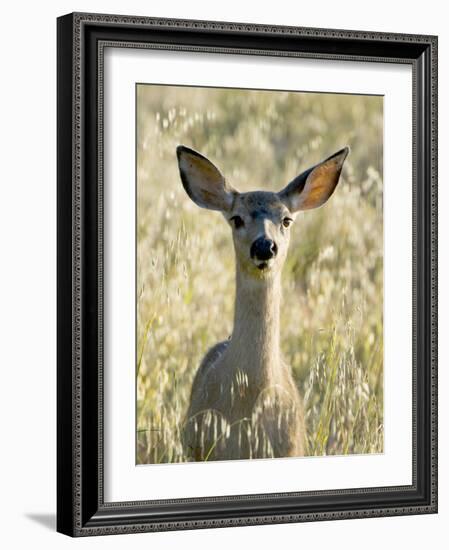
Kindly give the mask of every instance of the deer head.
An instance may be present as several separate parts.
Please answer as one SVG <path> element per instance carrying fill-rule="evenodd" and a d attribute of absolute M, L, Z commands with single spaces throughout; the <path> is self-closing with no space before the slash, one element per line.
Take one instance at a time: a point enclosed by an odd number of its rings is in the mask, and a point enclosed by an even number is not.
<path fill-rule="evenodd" d="M 218 168 L 203 155 L 187 147 L 181 145 L 176 148 L 181 179 L 185 190 L 191 199 L 200 207 L 220 211 L 231 226 L 238 269 L 257 278 L 266 278 L 280 271 L 287 255 L 290 235 L 290 227 L 299 211 L 307 210 L 320 207 L 329 199 L 337 186 L 342 168 L 349 151 L 348 146 L 295 177 L 285 188 L 278 192 L 257 191 L 241 193 L 228 184 Z"/>

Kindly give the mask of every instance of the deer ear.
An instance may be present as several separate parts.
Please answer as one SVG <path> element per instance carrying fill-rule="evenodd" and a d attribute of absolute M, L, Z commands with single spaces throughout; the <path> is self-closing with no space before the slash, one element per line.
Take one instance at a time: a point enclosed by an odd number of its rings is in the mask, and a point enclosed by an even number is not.
<path fill-rule="evenodd" d="M 227 184 L 223 176 L 217 168 L 205 157 L 199 153 L 187 147 L 181 145 L 177 147 L 177 156 L 181 179 L 185 190 L 188 195 L 198 206 L 214 210 L 225 211 L 231 210 L 235 195 L 237 191 Z"/>
<path fill-rule="evenodd" d="M 289 183 L 278 195 L 291 212 L 294 212 L 316 208 L 322 206 L 330 197 L 334 191 L 338 183 L 343 164 L 349 152 L 349 147 L 344 148 L 318 164 L 302 173 Z"/>

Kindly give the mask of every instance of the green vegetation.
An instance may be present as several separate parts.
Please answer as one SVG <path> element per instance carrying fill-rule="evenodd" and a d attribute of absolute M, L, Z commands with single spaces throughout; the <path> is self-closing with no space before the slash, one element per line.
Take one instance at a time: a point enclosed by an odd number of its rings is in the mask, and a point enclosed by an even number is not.
<path fill-rule="evenodd" d="M 348 144 L 351 148 L 340 185 L 325 207 L 299 215 L 293 228 L 289 254 L 283 273 L 283 304 L 281 316 L 281 346 L 304 398 L 308 432 L 308 448 L 311 455 L 383 452 L 383 279 L 382 156 L 383 111 L 381 97 L 152 86 L 138 86 L 137 177 L 137 464 L 185 461 L 180 436 L 195 371 L 209 347 L 231 335 L 234 293 L 234 260 L 230 230 L 219 213 L 198 209 L 186 195 L 179 179 L 175 149 L 181 143 L 200 151 L 217 165 L 231 184 L 241 191 L 260 189 L 279 190 L 301 171 Z"/>

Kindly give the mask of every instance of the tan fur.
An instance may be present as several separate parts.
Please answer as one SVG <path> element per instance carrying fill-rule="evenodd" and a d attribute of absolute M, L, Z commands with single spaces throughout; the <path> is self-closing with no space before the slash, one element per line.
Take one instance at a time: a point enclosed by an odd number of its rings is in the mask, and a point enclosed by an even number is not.
<path fill-rule="evenodd" d="M 233 228 L 233 239 L 236 258 L 236 294 L 233 331 L 230 339 L 213 346 L 205 356 L 194 378 L 190 401 L 183 428 L 183 443 L 187 456 L 193 460 L 216 460 L 300 456 L 304 455 L 306 430 L 301 399 L 290 368 L 282 359 L 280 348 L 281 271 L 287 254 L 289 242 L 289 230 L 284 221 L 294 219 L 297 210 L 319 206 L 327 200 L 336 187 L 347 149 L 343 150 L 295 179 L 280 193 L 258 191 L 242 194 L 226 184 L 218 169 L 203 156 L 181 145 L 177 150 L 182 180 L 188 194 L 199 206 L 221 210 Z M 276 253 L 261 269 L 261 262 L 250 254 L 251 246 L 260 237 L 276 243 Z M 236 227 L 232 221 L 237 215 L 244 224 Z"/>
<path fill-rule="evenodd" d="M 280 287 L 279 275 L 272 280 L 260 280 L 256 282 L 244 275 L 237 273 L 237 288 L 234 329 L 231 339 L 214 346 L 206 355 L 194 380 L 187 419 L 197 419 L 197 431 L 193 420 L 187 420 L 184 438 L 186 447 L 193 455 L 196 460 L 258 458 L 266 456 L 263 446 L 257 446 L 257 440 L 262 441 L 264 437 L 268 439 L 275 457 L 298 456 L 303 455 L 305 430 L 300 397 L 290 369 L 282 359 L 279 348 L 279 321 Z M 206 424 L 207 416 L 200 412 L 214 410 L 217 418 L 226 420 L 224 429 L 231 425 L 230 434 L 226 436 L 212 449 L 213 444 L 221 434 L 220 429 L 209 433 Z M 250 423 L 254 442 L 248 442 L 244 435 Z M 248 422 L 238 423 L 247 418 Z"/>

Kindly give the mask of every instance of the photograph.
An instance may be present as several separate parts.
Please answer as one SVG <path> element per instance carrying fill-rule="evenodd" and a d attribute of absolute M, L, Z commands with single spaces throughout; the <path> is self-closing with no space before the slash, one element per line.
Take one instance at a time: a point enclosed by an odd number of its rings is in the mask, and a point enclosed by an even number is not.
<path fill-rule="evenodd" d="M 136 167 L 136 465 L 150 464 L 377 454 L 384 453 L 384 340 L 383 336 L 384 252 L 383 193 L 384 97 L 377 95 L 167 85 L 138 82 L 135 87 Z"/>
<path fill-rule="evenodd" d="M 64 0 L 56 3 L 7 2 L 2 33 L 2 192 L 2 393 L 1 542 L 9 550 L 147 550 L 319 550 L 444 549 L 449 531 L 449 438 L 444 435 L 449 414 L 449 349 L 444 335 L 449 333 L 449 249 L 443 237 L 449 234 L 449 185 L 437 181 L 449 142 L 449 116 L 449 39 L 447 3 L 418 6 L 382 0 L 361 7 L 360 1 L 288 2 L 205 1 L 124 2 L 91 0 L 86 6 Z"/>
<path fill-rule="evenodd" d="M 365 519 L 438 513 L 437 369 L 438 349 L 437 192 L 438 36 L 418 27 L 410 34 L 400 17 L 392 27 L 367 30 L 334 17 L 314 26 L 295 26 L 295 22 L 236 22 L 199 18 L 73 12 L 57 18 L 57 531 L 73 537 L 220 528 Z"/>

